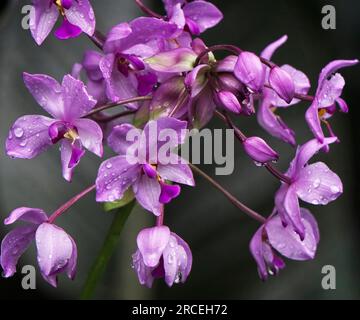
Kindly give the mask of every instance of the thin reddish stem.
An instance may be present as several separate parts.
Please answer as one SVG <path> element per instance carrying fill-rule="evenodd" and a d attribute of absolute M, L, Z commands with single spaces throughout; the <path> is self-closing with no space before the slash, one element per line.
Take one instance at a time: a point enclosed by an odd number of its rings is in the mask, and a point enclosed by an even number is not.
<path fill-rule="evenodd" d="M 143 101 L 150 100 L 153 98 L 149 96 L 138 96 L 140 97 L 136 97 L 128 99 L 121 100 L 117 102 L 109 103 L 102 106 L 96 108 L 92 110 L 87 114 L 83 117 L 88 117 L 100 112 L 117 106 L 124 105 L 131 103 Z"/>
<path fill-rule="evenodd" d="M 164 17 L 159 14 L 158 14 L 146 6 L 145 6 L 141 0 L 135 0 L 135 2 L 144 13 L 150 16 L 156 18 L 161 19 Z"/>
<path fill-rule="evenodd" d="M 245 205 L 241 202 L 233 195 L 223 187 L 216 181 L 196 166 L 192 164 L 189 164 L 193 171 L 204 178 L 209 182 L 217 189 L 224 194 L 227 199 L 236 207 L 253 219 L 254 219 L 262 224 L 266 222 L 266 219 L 258 213 Z"/>
<path fill-rule="evenodd" d="M 246 136 L 233 122 L 230 117 L 226 114 L 225 115 L 220 112 L 216 110 L 215 112 L 216 116 L 226 123 L 228 127 L 229 127 L 234 130 L 235 135 L 238 140 L 242 143 L 246 140 Z M 272 164 L 268 163 L 267 162 L 264 166 L 272 175 L 281 181 L 287 183 L 287 184 L 291 184 L 291 179 L 285 175 L 275 168 Z"/>
<path fill-rule="evenodd" d="M 53 223 L 56 219 L 66 211 L 78 201 L 86 195 L 92 191 L 96 188 L 96 185 L 92 185 L 77 195 L 72 198 L 55 211 L 49 218 L 48 221 L 49 223 Z"/>
<path fill-rule="evenodd" d="M 92 36 L 88 36 L 93 43 L 101 50 L 103 50 L 103 47 L 106 39 L 105 35 L 103 35 L 100 31 L 96 30 Z"/>

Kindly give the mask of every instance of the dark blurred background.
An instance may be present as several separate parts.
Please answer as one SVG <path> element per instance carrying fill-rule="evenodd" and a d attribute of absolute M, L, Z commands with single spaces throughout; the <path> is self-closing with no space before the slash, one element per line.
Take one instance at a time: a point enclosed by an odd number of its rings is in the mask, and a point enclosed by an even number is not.
<path fill-rule="evenodd" d="M 360 169 L 358 109 L 360 78 L 359 66 L 341 71 L 347 81 L 344 96 L 350 107 L 350 115 L 337 114 L 331 121 L 342 142 L 331 149 L 332 153 L 319 155 L 343 180 L 345 192 L 339 200 L 327 206 L 310 208 L 318 220 L 321 233 L 321 239 L 316 260 L 308 262 L 287 261 L 287 266 L 278 277 L 263 283 L 259 280 L 254 262 L 248 250 L 248 242 L 258 227 L 225 200 L 226 199 L 199 177 L 196 189 L 183 189 L 181 196 L 168 207 L 166 219 L 171 228 L 190 244 L 194 257 L 193 271 L 186 284 L 169 289 L 159 280 L 151 291 L 140 286 L 130 266 L 130 255 L 134 251 L 136 234 L 142 227 L 152 224 L 152 215 L 137 208 L 128 221 L 117 250 L 97 291 L 96 297 L 103 299 L 207 298 L 240 299 L 360 299 L 360 244 L 359 187 Z M 251 51 L 260 52 L 264 46 L 284 34 L 288 34 L 290 40 L 274 57 L 275 62 L 290 64 L 307 73 L 315 90 L 319 72 L 330 60 L 359 58 L 360 2 L 355 0 L 321 1 L 218 0 L 213 2 L 224 12 L 225 18 L 221 24 L 203 35 L 208 45 L 223 43 L 234 44 Z M 70 71 L 73 63 L 81 60 L 83 50 L 94 47 L 85 36 L 61 43 L 51 35 L 41 48 L 36 46 L 29 32 L 21 28 L 21 8 L 30 1 L 2 1 L 0 5 L 0 100 L 1 108 L 0 142 L 3 147 L 9 127 L 21 115 L 42 112 L 23 85 L 21 74 L 25 71 L 32 73 L 46 73 L 58 79 Z M 50 212 L 94 181 L 101 160 L 88 154 L 77 169 L 73 183 L 68 184 L 61 178 L 59 152 L 55 148 L 32 161 L 10 160 L 3 150 L 0 154 L 0 219 L 5 218 L 13 208 L 21 206 L 40 207 Z M 19 262 L 17 275 L 11 279 L 0 279 L 0 298 L 19 298 L 32 299 L 41 298 L 70 299 L 78 297 L 87 272 L 100 247 L 112 218 L 89 196 L 58 221 L 76 239 L 79 251 L 78 275 L 74 283 L 61 276 L 58 289 L 53 289 L 38 276 L 37 290 L 24 291 L 21 287 L 21 267 L 26 264 L 36 265 L 34 247 Z M 231 176 L 217 177 L 220 182 L 251 207 L 264 214 L 269 214 L 273 206 L 273 196 L 279 185 L 265 170 L 254 166 L 237 145 L 235 173 Z M 141 14 L 132 0 L 91 0 L 97 16 L 97 28 L 104 32 L 117 23 L 131 19 Z M 285 171 L 294 153 L 293 149 L 269 137 L 256 124 L 255 119 L 241 119 L 236 120 L 246 132 L 266 138 L 282 155 L 278 167 Z M 281 113 L 288 125 L 296 130 L 298 143 L 302 143 L 311 137 L 303 117 L 307 104 L 300 104 Z M 337 289 L 328 291 L 321 288 L 321 270 L 324 265 L 334 265 L 337 272 Z M 328 4 L 335 5 L 337 13 L 337 30 L 325 30 L 321 28 L 322 7 Z M 149 1 L 155 11 L 162 11 L 161 0 Z M 215 175 L 213 166 L 202 166 L 211 175 Z M 0 237 L 4 236 L 9 229 L 0 226 Z M 221 128 L 221 124 L 213 120 L 210 127 Z"/>

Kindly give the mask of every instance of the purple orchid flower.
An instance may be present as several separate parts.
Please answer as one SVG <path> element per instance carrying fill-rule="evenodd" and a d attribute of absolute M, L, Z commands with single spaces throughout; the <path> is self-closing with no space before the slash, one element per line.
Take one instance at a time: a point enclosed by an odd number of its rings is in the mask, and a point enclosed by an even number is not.
<path fill-rule="evenodd" d="M 277 275 L 281 269 L 285 268 L 285 262 L 276 254 L 278 253 L 290 259 L 300 261 L 314 259 L 317 247 L 320 240 L 318 226 L 316 220 L 307 209 L 300 208 L 302 222 L 304 226 L 304 237 L 303 241 L 290 225 L 284 227 L 281 218 L 277 215 L 272 217 L 262 226 L 258 230 L 253 237 L 250 243 L 250 250 L 257 264 L 259 276 L 263 281 L 267 280 L 269 275 Z"/>
<path fill-rule="evenodd" d="M 336 104 L 338 105 L 341 111 L 347 113 L 348 111 L 348 107 L 345 101 L 341 97 L 343 89 L 345 85 L 345 79 L 336 71 L 342 68 L 349 67 L 358 64 L 359 60 L 337 60 L 328 64 L 322 71 L 319 77 L 318 86 L 313 103 L 307 111 L 305 116 L 308 124 L 315 137 L 321 142 L 323 141 L 325 137 L 321 126 L 321 122 L 324 122 L 328 127 L 331 136 L 335 136 L 327 120 L 329 118 L 333 115 L 336 110 Z"/>
<path fill-rule="evenodd" d="M 30 28 L 32 36 L 38 45 L 41 45 L 53 28 L 60 14 L 63 20 L 61 25 L 55 32 L 55 36 L 60 39 L 66 39 L 76 37 L 80 35 L 83 32 L 91 36 L 94 34 L 96 21 L 93 9 L 88 0 L 32 0 L 34 10 L 30 16 Z"/>
<path fill-rule="evenodd" d="M 267 67 L 266 72 L 265 83 L 270 83 L 274 89 L 282 85 L 283 81 L 276 81 L 274 76 L 280 72 L 285 75 L 282 77 L 288 78 L 284 85 L 285 89 L 278 88 L 277 92 L 267 87 L 263 88 L 263 95 L 257 115 L 258 122 L 268 133 L 293 146 L 296 146 L 295 132 L 286 125 L 280 117 L 275 112 L 277 108 L 286 108 L 300 102 L 300 100 L 293 97 L 293 93 L 304 95 L 306 95 L 310 88 L 310 82 L 305 74 L 289 65 L 284 65 L 280 67 L 280 71 L 277 67 L 274 75 L 274 69 L 270 71 Z M 287 41 L 287 36 L 285 35 L 266 47 L 261 54 L 261 57 L 270 60 L 277 49 Z M 278 95 L 281 90 L 285 94 Z M 286 92 L 291 92 L 291 94 L 286 94 Z M 273 75 L 273 80 L 271 79 L 271 75 Z M 289 101 L 285 101 L 286 98 Z"/>
<path fill-rule="evenodd" d="M 81 64 L 86 73 L 87 77 L 86 87 L 90 95 L 96 99 L 98 104 L 105 104 L 108 100 L 106 93 L 106 85 L 105 80 L 102 73 L 99 65 L 101 60 L 104 56 L 100 53 L 96 51 L 91 50 L 87 50 L 85 53 Z"/>
<path fill-rule="evenodd" d="M 73 171 L 76 166 L 85 152 L 85 148 L 102 158 L 103 150 L 102 143 L 103 135 L 102 131 L 98 124 L 92 120 L 83 118 L 97 103 L 87 92 L 86 88 L 83 83 L 69 75 L 64 77 L 61 85 L 54 79 L 46 75 L 34 75 L 23 73 L 24 81 L 27 88 L 41 107 L 54 117 L 50 118 L 40 115 L 29 115 L 21 117 L 15 122 L 10 130 L 6 143 L 6 150 L 8 155 L 15 158 L 32 159 L 52 145 L 62 140 L 60 151 L 61 153 L 62 170 L 63 176 L 67 181 L 71 181 Z"/>
<path fill-rule="evenodd" d="M 208 29 L 215 26 L 223 19 L 223 15 L 219 9 L 214 5 L 206 1 L 198 0 L 193 1 L 181 0 L 163 0 L 165 8 L 169 21 L 175 23 L 180 31 L 183 31 L 186 26 L 192 35 L 199 35 Z"/>
<path fill-rule="evenodd" d="M 72 281 L 76 276 L 77 254 L 77 248 L 74 240 L 62 229 L 48 222 L 48 218 L 45 212 L 41 209 L 21 207 L 15 210 L 5 219 L 4 224 L 9 225 L 19 220 L 25 222 L 25 224 L 16 228 L 8 233 L 4 238 L 1 244 L 1 265 L 4 271 L 4 277 L 8 278 L 14 275 L 18 261 L 21 256 L 27 249 L 35 238 L 37 252 L 37 259 L 43 278 L 50 284 L 55 287 L 57 286 L 57 275 L 65 271 L 67 275 Z"/>
<path fill-rule="evenodd" d="M 112 28 L 108 34 L 104 46 L 104 57 L 99 61 L 99 66 L 106 84 L 106 95 L 112 101 L 117 101 L 137 96 L 140 93 L 149 93 L 154 85 L 157 83 L 157 79 L 151 71 L 146 70 L 146 65 L 143 59 L 154 55 L 159 52 L 164 48 L 166 40 L 171 38 L 176 31 L 176 25 L 156 18 L 140 17 L 128 23 L 122 23 Z M 137 109 L 138 104 L 128 104 L 129 108 Z"/>
<path fill-rule="evenodd" d="M 319 162 L 308 165 L 308 161 L 321 149 L 325 146 L 337 141 L 337 137 L 325 138 L 322 144 L 316 139 L 311 140 L 299 148 L 294 159 L 291 164 L 289 169 L 286 174 L 291 180 L 291 184 L 283 184 L 277 192 L 275 198 L 275 205 L 284 225 L 290 224 L 303 240 L 305 236 L 305 227 L 301 217 L 299 202 L 299 198 L 308 203 L 315 205 L 325 205 L 332 201 L 336 200 L 343 192 L 343 186 L 339 177 L 326 166 L 323 162 Z"/>
<path fill-rule="evenodd" d="M 192 266 L 192 253 L 187 243 L 177 235 L 169 230 L 168 226 L 159 226 L 151 228 L 144 229 L 137 235 L 137 251 L 132 255 L 133 263 L 133 267 L 137 274 L 140 283 L 151 288 L 155 278 L 164 278 L 167 285 L 170 287 L 175 283 L 184 283 L 189 276 Z"/>
<path fill-rule="evenodd" d="M 174 198 L 178 196 L 180 192 L 180 185 L 170 185 L 165 181 L 170 181 L 191 186 L 194 186 L 194 179 L 191 170 L 184 160 L 167 148 L 165 152 L 167 159 L 162 159 L 161 150 L 166 147 L 163 135 L 169 133 L 175 135 L 175 141 L 173 138 L 171 148 L 175 148 L 184 142 L 186 135 L 187 122 L 165 117 L 154 121 L 149 121 L 142 131 L 129 124 L 123 124 L 115 127 L 110 135 L 108 139 L 108 144 L 119 156 L 114 157 L 102 163 L 99 170 L 96 182 L 97 192 L 97 201 L 102 202 L 111 202 L 122 198 L 126 190 L 132 187 L 136 198 L 141 206 L 159 216 L 161 212 L 163 204 L 169 202 Z M 137 139 L 134 146 L 134 142 L 129 142 L 131 134 L 135 134 L 134 139 Z"/>

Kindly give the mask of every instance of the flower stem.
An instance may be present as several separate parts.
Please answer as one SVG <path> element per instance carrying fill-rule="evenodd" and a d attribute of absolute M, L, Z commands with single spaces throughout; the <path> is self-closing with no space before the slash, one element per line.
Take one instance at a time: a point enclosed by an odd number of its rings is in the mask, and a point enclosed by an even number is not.
<path fill-rule="evenodd" d="M 233 129 L 236 137 L 242 144 L 246 139 L 246 136 L 233 122 L 230 117 L 226 114 L 225 115 L 222 113 L 216 110 L 215 115 L 227 124 L 229 128 Z M 267 162 L 264 166 L 271 174 L 281 181 L 287 183 L 287 184 L 291 184 L 291 179 L 282 173 L 271 164 Z"/>
<path fill-rule="evenodd" d="M 83 197 L 92 191 L 96 188 L 96 185 L 92 185 L 74 197 L 72 198 L 58 209 L 49 217 L 48 221 L 49 223 L 53 223 L 56 219 L 66 211 L 73 205 Z"/>
<path fill-rule="evenodd" d="M 141 0 L 135 0 L 135 2 L 144 13 L 150 16 L 156 18 L 161 19 L 164 18 L 160 15 L 156 13 L 152 10 L 143 4 Z"/>
<path fill-rule="evenodd" d="M 142 101 L 150 100 L 153 98 L 149 96 L 138 96 L 140 97 L 136 97 L 118 101 L 116 102 L 106 104 L 102 106 L 96 108 L 92 110 L 87 114 L 83 117 L 88 117 L 100 112 L 117 106 L 124 105 L 131 103 Z"/>
<path fill-rule="evenodd" d="M 189 164 L 193 171 L 204 178 L 205 179 L 209 182 L 217 189 L 222 192 L 231 203 L 250 217 L 261 223 L 263 223 L 267 220 L 262 216 L 242 203 L 233 195 L 224 188 L 217 182 L 196 166 L 192 164 Z"/>
<path fill-rule="evenodd" d="M 135 202 L 134 200 L 128 204 L 120 209 L 117 213 L 114 213 L 113 221 L 110 227 L 102 247 L 99 254 L 96 259 L 88 275 L 80 298 L 84 300 L 93 298 L 94 293 L 97 285 L 104 272 L 109 261 L 115 249 L 124 226 L 134 206 Z"/>
<path fill-rule="evenodd" d="M 165 207 L 163 204 L 161 207 L 161 212 L 160 217 L 159 215 L 156 219 L 156 225 L 158 226 L 162 226 L 164 222 Z"/>
<path fill-rule="evenodd" d="M 93 43 L 101 50 L 103 50 L 103 48 L 106 38 L 100 31 L 96 30 L 92 36 L 88 36 Z"/>

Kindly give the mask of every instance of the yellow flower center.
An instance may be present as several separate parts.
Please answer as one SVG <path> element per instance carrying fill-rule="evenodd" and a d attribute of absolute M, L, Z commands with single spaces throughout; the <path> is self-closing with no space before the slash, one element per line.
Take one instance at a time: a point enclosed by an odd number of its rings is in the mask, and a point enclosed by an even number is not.
<path fill-rule="evenodd" d="M 59 11 L 62 16 L 65 16 L 65 10 L 63 6 L 62 5 L 61 0 L 55 0 L 54 2 L 57 7 Z"/>
<path fill-rule="evenodd" d="M 68 139 L 72 142 L 70 143 L 74 143 L 78 138 L 79 137 L 77 132 L 73 129 L 68 130 L 64 135 L 64 138 Z"/>

